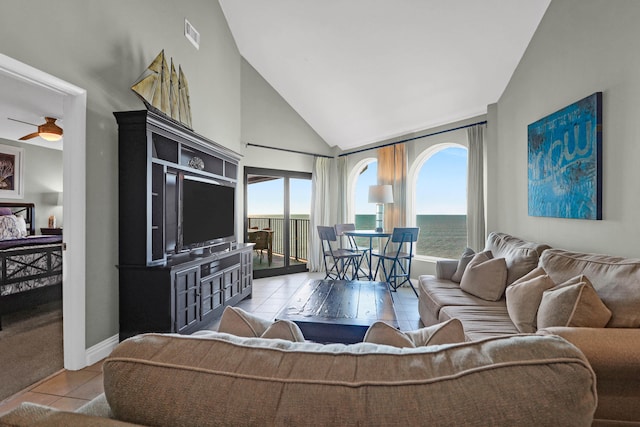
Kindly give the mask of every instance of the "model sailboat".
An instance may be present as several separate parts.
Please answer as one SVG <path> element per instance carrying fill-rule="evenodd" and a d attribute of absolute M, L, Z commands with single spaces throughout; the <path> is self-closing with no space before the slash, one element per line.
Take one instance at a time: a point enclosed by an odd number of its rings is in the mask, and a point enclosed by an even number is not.
<path fill-rule="evenodd" d="M 168 67 L 163 49 L 148 67 L 143 74 L 131 88 L 143 101 L 148 109 L 158 111 L 192 129 L 189 93 L 188 83 L 180 66 L 179 71 L 177 74 L 172 59 L 170 68 Z"/>

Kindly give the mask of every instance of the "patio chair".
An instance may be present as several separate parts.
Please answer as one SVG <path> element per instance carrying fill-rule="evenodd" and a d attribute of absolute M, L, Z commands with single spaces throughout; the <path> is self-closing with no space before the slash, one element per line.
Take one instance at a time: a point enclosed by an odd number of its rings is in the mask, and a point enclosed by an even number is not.
<path fill-rule="evenodd" d="M 361 257 L 358 263 L 358 271 L 364 276 L 368 276 L 368 274 L 363 268 L 363 263 L 366 264 L 366 269 L 371 270 L 371 266 L 369 264 L 369 258 L 370 246 L 361 246 L 357 244 L 354 236 L 346 235 L 345 232 L 353 231 L 357 230 L 355 224 L 351 223 L 345 223 L 343 224 L 336 224 L 335 227 L 337 237 L 340 238 L 340 247 L 346 249 L 359 253 Z M 346 243 L 343 247 L 343 241 L 346 237 Z"/>
<path fill-rule="evenodd" d="M 253 248 L 259 256 L 259 263 L 263 262 L 262 261 L 263 256 L 265 249 L 267 252 L 268 265 L 271 266 L 272 260 L 272 252 L 271 248 L 272 244 L 272 232 L 265 230 L 258 230 L 249 232 L 249 242 L 255 244 Z"/>
<path fill-rule="evenodd" d="M 386 243 L 382 252 L 380 253 L 374 251 L 373 256 L 377 257 L 376 271 L 374 276 L 375 278 L 381 265 L 383 274 L 392 291 L 397 291 L 397 289 L 405 283 L 409 283 L 414 293 L 418 296 L 418 294 L 410 279 L 411 267 L 411 261 L 414 256 L 413 249 L 413 245 L 418 239 L 419 231 L 419 227 L 411 227 L 407 228 L 394 228 L 391 238 Z M 386 263 L 391 264 L 387 269 Z"/>
<path fill-rule="evenodd" d="M 334 227 L 326 226 L 316 226 L 321 240 L 322 250 L 326 274 L 324 279 L 345 280 L 358 280 L 358 267 L 361 254 L 350 250 L 337 247 L 337 237 Z M 350 268 L 352 273 L 350 278 L 346 276 Z"/>

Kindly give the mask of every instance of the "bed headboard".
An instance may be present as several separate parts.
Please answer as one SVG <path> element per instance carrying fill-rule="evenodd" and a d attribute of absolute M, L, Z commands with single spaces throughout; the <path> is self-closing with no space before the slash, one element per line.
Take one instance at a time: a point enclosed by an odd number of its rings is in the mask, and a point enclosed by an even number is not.
<path fill-rule="evenodd" d="M 22 203 L 4 202 L 0 202 L 0 207 L 10 208 L 15 215 L 19 214 L 23 216 L 27 225 L 27 229 L 28 235 L 35 235 L 35 205 L 32 203 Z"/>

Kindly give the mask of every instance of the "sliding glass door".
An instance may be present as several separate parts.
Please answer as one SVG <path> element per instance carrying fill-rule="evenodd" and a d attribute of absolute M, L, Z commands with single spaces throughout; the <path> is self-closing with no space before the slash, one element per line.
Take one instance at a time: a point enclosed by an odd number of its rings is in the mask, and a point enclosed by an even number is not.
<path fill-rule="evenodd" d="M 306 271 L 307 253 L 311 204 L 311 173 L 306 173 L 258 168 L 245 167 L 245 241 L 255 243 L 253 260 L 254 276 L 256 278 Z"/>

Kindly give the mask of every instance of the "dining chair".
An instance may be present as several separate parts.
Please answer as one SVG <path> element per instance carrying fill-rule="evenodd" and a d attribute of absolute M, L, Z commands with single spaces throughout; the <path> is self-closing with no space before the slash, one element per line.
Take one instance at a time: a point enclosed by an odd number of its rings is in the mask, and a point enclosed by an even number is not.
<path fill-rule="evenodd" d="M 343 224 L 335 224 L 334 228 L 335 228 L 337 237 L 340 238 L 340 247 L 356 252 L 360 254 L 360 259 L 358 262 L 358 271 L 364 276 L 368 276 L 368 273 L 363 268 L 363 263 L 365 263 L 368 270 L 372 270 L 369 264 L 369 251 L 371 250 L 369 246 L 361 246 L 357 244 L 355 237 L 346 234 L 344 232 L 355 231 L 356 227 L 354 223 L 345 223 Z M 343 241 L 346 237 L 346 245 L 343 246 Z"/>
<path fill-rule="evenodd" d="M 410 279 L 411 269 L 411 261 L 414 256 L 413 249 L 413 245 L 418 239 L 419 231 L 419 227 L 398 227 L 393 229 L 392 237 L 386 243 L 382 252 L 376 252 L 374 251 L 372 255 L 378 258 L 375 275 L 375 278 L 381 265 L 385 279 L 389 284 L 391 290 L 395 291 L 407 281 L 416 295 L 419 296 Z M 390 267 L 387 269 L 386 263 L 390 263 Z"/>
<path fill-rule="evenodd" d="M 272 261 L 271 248 L 271 234 L 269 231 L 261 230 L 250 232 L 250 242 L 255 243 L 254 248 L 253 248 L 259 255 L 259 262 L 262 263 L 263 251 L 267 250 L 268 265 L 271 266 Z"/>
<path fill-rule="evenodd" d="M 316 226 L 321 240 L 322 250 L 326 274 L 325 279 L 329 278 L 336 280 L 350 280 L 347 276 L 348 270 L 352 269 L 351 280 L 358 280 L 358 265 L 361 255 L 357 252 L 347 249 L 337 247 L 337 235 L 334 227 L 328 226 Z"/>

